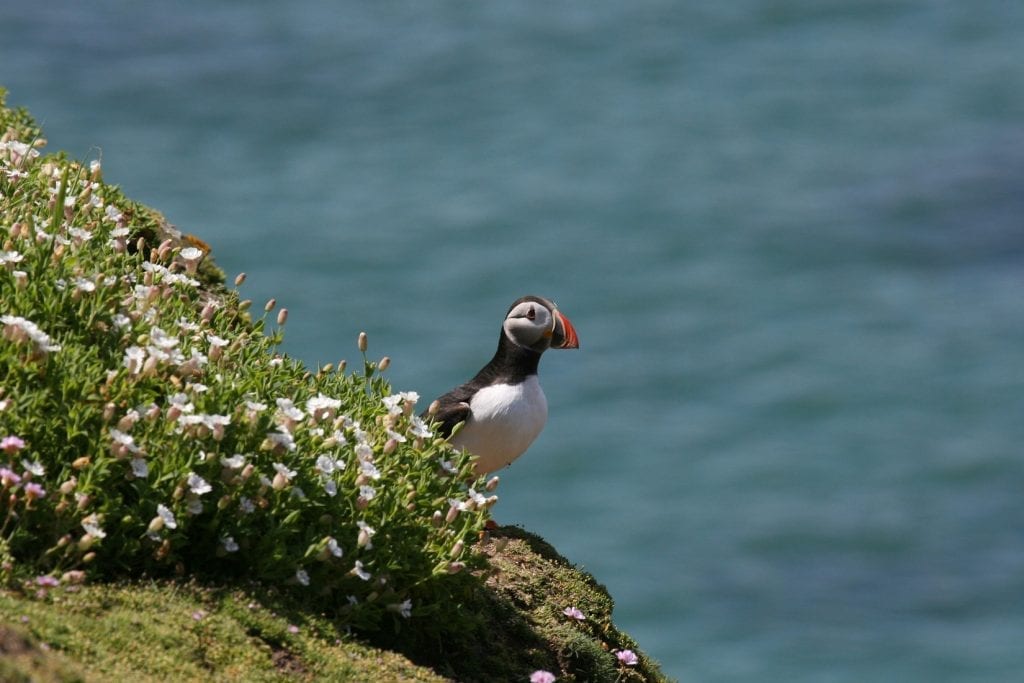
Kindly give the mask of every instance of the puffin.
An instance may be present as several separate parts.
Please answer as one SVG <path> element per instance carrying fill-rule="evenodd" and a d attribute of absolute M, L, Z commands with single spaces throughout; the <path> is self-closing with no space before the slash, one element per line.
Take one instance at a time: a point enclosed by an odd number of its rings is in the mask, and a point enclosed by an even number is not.
<path fill-rule="evenodd" d="M 439 397 L 422 417 L 433 422 L 438 434 L 476 457 L 475 469 L 478 476 L 506 467 L 526 451 L 541 431 L 547 420 L 547 401 L 538 380 L 538 366 L 542 354 L 549 349 L 579 349 L 577 332 L 569 320 L 550 299 L 529 295 L 517 299 L 505 314 L 495 355 L 473 378 Z"/>

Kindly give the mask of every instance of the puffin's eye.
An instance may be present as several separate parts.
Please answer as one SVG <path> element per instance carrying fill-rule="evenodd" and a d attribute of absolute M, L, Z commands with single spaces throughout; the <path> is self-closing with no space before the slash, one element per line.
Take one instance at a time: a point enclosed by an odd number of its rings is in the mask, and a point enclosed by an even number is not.
<path fill-rule="evenodd" d="M 526 316 L 530 321 L 534 320 L 536 316 L 535 309 L 535 308 L 531 306 L 528 311 Z"/>

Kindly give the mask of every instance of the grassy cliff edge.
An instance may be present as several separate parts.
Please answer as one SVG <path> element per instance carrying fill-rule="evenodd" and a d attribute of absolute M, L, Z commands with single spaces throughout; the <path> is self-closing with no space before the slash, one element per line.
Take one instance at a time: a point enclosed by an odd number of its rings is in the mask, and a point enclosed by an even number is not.
<path fill-rule="evenodd" d="M 527 681 L 549 672 L 560 681 L 665 681 L 664 675 L 612 621 L 613 602 L 606 589 L 535 535 L 511 526 L 486 530 L 494 485 L 473 478 L 467 459 L 436 438 L 413 415 L 415 392 L 393 393 L 381 375 L 387 364 L 363 359 L 360 375 L 327 365 L 313 372 L 274 352 L 287 315 L 272 330 L 266 316 L 254 321 L 198 239 L 183 236 L 158 213 L 128 200 L 103 180 L 100 167 L 41 152 L 42 132 L 26 111 L 7 108 L 0 88 L 0 311 L 4 318 L 0 369 L 0 679 L 15 681 L 145 681 L 152 680 Z"/>

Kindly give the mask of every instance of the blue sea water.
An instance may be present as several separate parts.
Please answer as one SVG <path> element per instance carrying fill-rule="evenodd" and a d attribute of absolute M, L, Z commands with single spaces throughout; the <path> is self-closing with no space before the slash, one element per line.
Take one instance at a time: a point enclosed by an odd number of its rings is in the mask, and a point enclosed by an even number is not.
<path fill-rule="evenodd" d="M 1024 3 L 1007 0 L 779 0 L 510 3 L 200 2 L 152 3 L 58 1 L 5 4 L 0 13 L 0 83 L 44 124 L 52 148 L 103 161 L 105 177 L 211 244 L 224 270 L 250 274 L 242 293 L 258 302 L 275 296 L 290 312 L 285 349 L 312 365 L 354 357 L 357 332 L 369 332 L 371 355 L 390 355 L 394 388 L 432 396 L 467 378 L 490 357 L 507 304 L 526 292 L 554 297 L 579 331 L 582 349 L 545 356 L 541 372 L 550 407 L 549 426 L 533 448 L 502 476 L 497 519 L 537 531 L 608 586 L 617 600 L 616 619 L 673 676 L 686 681 L 1017 681 L 1024 667 Z"/>

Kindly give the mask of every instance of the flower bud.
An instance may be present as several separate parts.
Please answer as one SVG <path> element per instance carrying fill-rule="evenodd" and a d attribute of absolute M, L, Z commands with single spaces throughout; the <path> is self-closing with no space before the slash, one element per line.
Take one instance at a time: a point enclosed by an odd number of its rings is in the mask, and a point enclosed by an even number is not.
<path fill-rule="evenodd" d="M 91 456 L 82 456 L 72 461 L 72 468 L 76 470 L 81 470 L 88 466 L 91 462 Z"/>
<path fill-rule="evenodd" d="M 385 356 L 378 362 L 378 369 L 382 372 L 387 370 L 390 365 L 391 361 L 390 357 Z"/>
<path fill-rule="evenodd" d="M 434 400 L 428 407 L 428 413 L 431 417 L 435 415 L 438 411 L 440 407 L 440 404 L 438 400 Z"/>
<path fill-rule="evenodd" d="M 492 476 L 486 483 L 485 487 L 487 491 L 491 491 L 495 490 L 498 485 L 500 480 L 498 476 Z"/>
<path fill-rule="evenodd" d="M 284 489 L 288 483 L 288 479 L 283 473 L 277 472 L 274 477 L 272 481 L 272 488 L 277 491 Z"/>
<path fill-rule="evenodd" d="M 457 574 L 465 568 L 465 563 L 460 561 L 457 561 L 449 563 L 448 568 L 448 574 Z"/>
<path fill-rule="evenodd" d="M 366 332 L 360 332 L 357 340 L 357 344 L 359 351 L 365 353 L 367 349 L 368 345 L 368 338 Z"/>
<path fill-rule="evenodd" d="M 441 527 L 443 518 L 441 512 L 438 510 L 433 513 L 431 521 L 434 527 Z"/>
<path fill-rule="evenodd" d="M 84 572 L 80 570 L 71 570 L 64 573 L 61 578 L 62 583 L 76 585 L 84 583 L 86 577 Z"/>
<path fill-rule="evenodd" d="M 247 277 L 245 272 L 241 272 L 235 277 L 234 283 L 236 287 L 240 286 L 243 284 Z"/>
<path fill-rule="evenodd" d="M 116 404 L 108 402 L 104 407 L 102 415 L 105 422 L 109 422 L 113 417 L 116 410 Z"/>
<path fill-rule="evenodd" d="M 452 523 L 457 517 L 460 511 L 457 506 L 451 506 L 445 518 L 446 523 Z"/>
<path fill-rule="evenodd" d="M 397 448 L 398 443 L 396 439 L 390 437 L 384 445 L 383 452 L 385 455 L 390 454 Z"/>
<path fill-rule="evenodd" d="M 281 326 L 285 325 L 288 315 L 288 308 L 282 308 L 279 312 L 277 318 L 277 325 Z"/>
<path fill-rule="evenodd" d="M 458 540 L 453 546 L 451 550 L 450 555 L 452 558 L 456 558 L 460 556 L 464 549 L 464 543 L 462 540 Z"/>
<path fill-rule="evenodd" d="M 164 528 L 165 522 L 161 516 L 157 515 L 151 521 L 148 526 L 147 531 L 154 534 L 160 531 Z"/>
<path fill-rule="evenodd" d="M 276 306 L 276 299 L 272 298 L 266 302 L 264 307 L 264 311 L 268 313 L 272 311 Z"/>
<path fill-rule="evenodd" d="M 337 364 L 337 372 L 340 374 L 344 372 L 347 366 L 347 361 L 345 360 L 340 360 Z"/>
<path fill-rule="evenodd" d="M 83 556 L 82 561 L 85 564 L 89 564 L 96 559 L 96 552 L 88 552 Z"/>
<path fill-rule="evenodd" d="M 69 495 L 73 491 L 77 484 L 77 479 L 73 477 L 60 484 L 59 491 L 64 495 Z"/>

